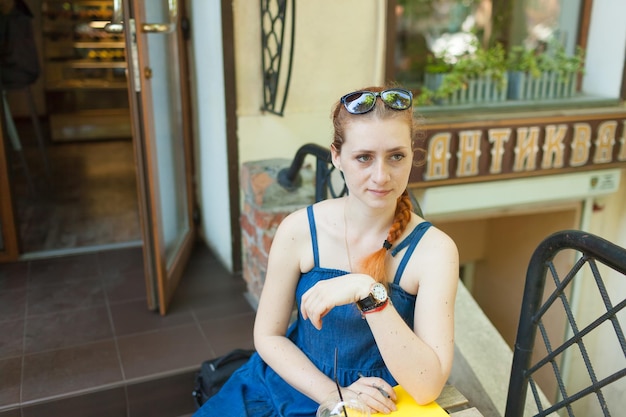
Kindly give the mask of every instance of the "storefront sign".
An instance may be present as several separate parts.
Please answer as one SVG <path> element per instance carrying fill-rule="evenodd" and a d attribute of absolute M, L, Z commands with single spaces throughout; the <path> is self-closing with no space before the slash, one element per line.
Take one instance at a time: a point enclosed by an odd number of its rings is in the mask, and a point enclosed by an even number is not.
<path fill-rule="evenodd" d="M 417 187 L 443 184 L 462 183 L 528 176 L 554 174 L 577 170 L 599 169 L 617 166 L 626 166 L 626 114 L 621 113 L 616 115 L 537 118 L 492 122 L 427 125 L 427 138 L 423 146 L 425 154 L 417 152 L 415 158 L 419 165 L 411 173 L 411 185 Z"/>

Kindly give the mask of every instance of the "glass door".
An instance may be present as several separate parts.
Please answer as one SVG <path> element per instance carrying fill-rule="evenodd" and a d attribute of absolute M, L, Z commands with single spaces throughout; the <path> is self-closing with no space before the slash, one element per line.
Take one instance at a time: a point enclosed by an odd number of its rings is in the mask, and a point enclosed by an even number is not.
<path fill-rule="evenodd" d="M 0 117 L 0 136 L 2 140 L 0 140 L 0 262 L 14 261 L 17 260 L 18 254 L 17 236 L 14 222 L 13 205 L 11 199 L 9 179 L 9 170 L 6 153 L 4 127 L 4 120 Z"/>
<path fill-rule="evenodd" d="M 180 22 L 181 16 L 180 4 L 175 0 L 125 0 L 123 7 L 123 27 L 128 55 L 130 105 L 138 175 L 140 207 L 143 236 L 144 257 L 149 307 L 165 314 L 191 252 L 195 237 L 192 218 L 193 198 L 192 184 L 191 143 L 185 50 Z M 113 2 L 116 8 L 110 30 L 115 30 L 116 18 L 120 18 L 120 0 Z"/>

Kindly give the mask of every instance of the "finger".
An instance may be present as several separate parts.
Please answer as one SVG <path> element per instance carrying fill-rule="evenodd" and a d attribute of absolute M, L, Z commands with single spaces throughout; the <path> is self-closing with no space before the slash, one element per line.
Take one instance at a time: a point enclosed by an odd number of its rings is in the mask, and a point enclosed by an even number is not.
<path fill-rule="evenodd" d="M 397 398 L 396 394 L 393 388 L 389 385 L 385 383 L 382 383 L 379 385 L 375 383 L 373 385 L 379 392 L 382 396 L 388 399 L 395 401 Z"/>
<path fill-rule="evenodd" d="M 359 391 L 358 393 L 357 391 L 357 400 L 358 400 L 366 407 L 370 414 L 371 413 L 376 413 L 380 410 L 377 410 L 369 405 L 367 397 L 363 392 Z"/>
<path fill-rule="evenodd" d="M 322 326 L 322 321 L 320 320 L 311 320 L 311 322 L 313 325 L 317 330 L 321 330 Z"/>
<path fill-rule="evenodd" d="M 387 399 L 390 399 L 390 396 L 387 391 L 383 388 L 379 386 L 374 384 L 374 388 L 376 388 L 380 395 Z"/>
<path fill-rule="evenodd" d="M 321 326 L 322 326 L 321 322 L 321 318 L 316 314 L 314 312 L 310 313 L 304 308 L 300 311 L 302 311 L 302 315 L 304 320 L 309 320 L 314 327 L 318 330 L 321 330 Z"/>
<path fill-rule="evenodd" d="M 387 382 L 382 379 L 375 377 L 366 377 L 359 373 L 359 377 L 361 382 L 365 384 L 375 388 L 379 393 L 379 394 L 388 399 L 395 401 L 397 397 L 395 392 L 393 388 Z"/>
<path fill-rule="evenodd" d="M 301 314 L 304 320 L 307 320 L 308 318 L 308 314 L 303 304 L 300 309 Z"/>
<path fill-rule="evenodd" d="M 367 391 L 372 400 L 370 405 L 382 412 L 390 412 L 396 410 L 395 399 L 391 397 L 388 391 L 380 385 L 375 384 L 369 384 L 368 391 Z M 395 398 L 395 392 L 394 393 L 393 393 Z"/>
<path fill-rule="evenodd" d="M 373 382 L 371 378 L 367 383 L 376 389 L 382 397 L 395 401 L 397 398 L 396 394 L 392 386 L 388 384 L 385 380 L 378 378 L 373 378 Z"/>
<path fill-rule="evenodd" d="M 388 413 L 396 410 L 395 404 L 389 399 L 382 397 L 378 390 L 374 389 L 370 386 L 368 389 L 363 391 L 359 397 L 365 404 L 375 412 Z"/>

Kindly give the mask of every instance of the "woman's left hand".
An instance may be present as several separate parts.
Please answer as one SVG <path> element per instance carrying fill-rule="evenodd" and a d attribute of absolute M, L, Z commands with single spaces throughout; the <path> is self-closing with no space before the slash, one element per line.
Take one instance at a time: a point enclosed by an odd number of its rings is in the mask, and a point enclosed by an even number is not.
<path fill-rule="evenodd" d="M 334 278 L 320 281 L 303 294 L 300 308 L 303 318 L 310 320 L 314 327 L 320 330 L 322 327 L 322 318 L 333 308 L 337 306 L 353 303 L 366 297 L 369 293 L 370 287 L 374 282 L 373 278 L 368 275 L 362 274 L 348 274 Z"/>

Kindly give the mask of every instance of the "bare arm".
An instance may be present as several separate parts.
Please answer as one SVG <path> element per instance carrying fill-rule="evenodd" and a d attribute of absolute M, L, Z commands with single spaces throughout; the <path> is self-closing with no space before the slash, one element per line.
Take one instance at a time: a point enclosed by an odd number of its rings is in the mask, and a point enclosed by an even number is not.
<path fill-rule="evenodd" d="M 454 241 L 437 229 L 430 231 L 427 241 L 420 242 L 420 254 L 408 264 L 404 279 L 414 276 L 418 268 L 419 283 L 415 311 L 414 329 L 409 329 L 394 308 L 387 308 L 378 313 L 365 315 L 374 335 L 384 360 L 394 377 L 418 403 L 425 404 L 436 399 L 445 385 L 451 371 L 454 352 L 454 306 L 458 280 L 458 254 Z"/>
<path fill-rule="evenodd" d="M 301 210 L 287 217 L 278 228 L 270 251 L 266 278 L 261 295 L 254 328 L 254 336 L 255 346 L 259 354 L 268 365 L 292 386 L 315 401 L 321 402 L 335 389 L 334 382 L 316 368 L 302 352 L 285 336 L 294 305 L 296 288 L 306 256 L 312 251 L 307 219 L 305 211 Z"/>

